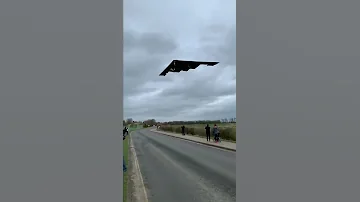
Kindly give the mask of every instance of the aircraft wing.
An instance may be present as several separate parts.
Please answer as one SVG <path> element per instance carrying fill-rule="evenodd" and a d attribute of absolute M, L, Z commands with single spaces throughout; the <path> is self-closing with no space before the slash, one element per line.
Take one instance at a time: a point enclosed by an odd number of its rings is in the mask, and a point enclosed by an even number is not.
<path fill-rule="evenodd" d="M 173 60 L 163 71 L 159 76 L 164 76 L 169 72 L 174 72 L 187 71 L 190 69 L 195 69 L 201 65 L 213 66 L 219 63 L 220 62 L 213 62 L 195 61 L 176 60 Z"/>

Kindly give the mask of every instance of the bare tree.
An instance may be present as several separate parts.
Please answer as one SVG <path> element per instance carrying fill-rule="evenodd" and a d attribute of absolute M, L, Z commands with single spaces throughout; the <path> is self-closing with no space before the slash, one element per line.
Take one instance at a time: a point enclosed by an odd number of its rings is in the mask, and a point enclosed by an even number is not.
<path fill-rule="evenodd" d="M 126 124 L 132 124 L 133 123 L 133 119 L 132 118 L 128 118 L 126 121 Z"/>
<path fill-rule="evenodd" d="M 152 125 L 156 125 L 157 123 L 155 119 L 149 119 L 145 121 L 144 120 L 144 124 L 152 126 Z"/>

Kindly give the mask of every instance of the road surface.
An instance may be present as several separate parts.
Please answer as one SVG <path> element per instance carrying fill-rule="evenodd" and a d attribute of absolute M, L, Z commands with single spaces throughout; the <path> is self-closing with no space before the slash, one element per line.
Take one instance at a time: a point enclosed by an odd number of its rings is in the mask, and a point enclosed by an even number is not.
<path fill-rule="evenodd" d="M 139 163 L 144 182 L 150 202 L 209 202 L 236 202 L 236 152 L 222 150 L 167 136 L 152 132 L 147 129 L 142 130 L 134 131 L 131 135 Z"/>

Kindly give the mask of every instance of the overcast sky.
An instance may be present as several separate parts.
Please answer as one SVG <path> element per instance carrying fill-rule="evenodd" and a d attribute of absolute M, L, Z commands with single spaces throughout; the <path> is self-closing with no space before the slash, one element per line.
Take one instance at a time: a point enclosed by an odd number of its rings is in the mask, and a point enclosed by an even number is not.
<path fill-rule="evenodd" d="M 160 121 L 218 119 L 236 117 L 236 0 L 223 1 L 219 0 L 200 0 L 194 1 L 190 0 L 176 1 L 154 0 L 150 1 L 136 0 L 124 0 L 124 117 L 136 120 L 142 120 L 153 118 Z M 169 73 L 164 78 L 157 75 L 174 59 L 220 61 L 218 65 L 213 67 L 201 66 L 195 70 L 177 73 Z"/>

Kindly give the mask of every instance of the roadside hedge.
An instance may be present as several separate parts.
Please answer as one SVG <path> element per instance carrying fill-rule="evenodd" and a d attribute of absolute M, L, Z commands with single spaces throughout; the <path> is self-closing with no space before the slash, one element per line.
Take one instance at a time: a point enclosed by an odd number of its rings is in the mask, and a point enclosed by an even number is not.
<path fill-rule="evenodd" d="M 236 128 L 224 127 L 219 127 L 220 131 L 220 137 L 225 140 L 235 141 L 236 143 Z M 206 138 L 205 125 L 204 128 L 197 127 L 185 126 L 185 133 L 189 135 L 193 135 L 200 136 Z M 181 133 L 181 126 L 179 125 L 162 125 L 160 128 L 160 130 L 170 132 L 177 133 Z M 212 130 L 211 133 L 212 135 Z"/>

